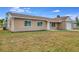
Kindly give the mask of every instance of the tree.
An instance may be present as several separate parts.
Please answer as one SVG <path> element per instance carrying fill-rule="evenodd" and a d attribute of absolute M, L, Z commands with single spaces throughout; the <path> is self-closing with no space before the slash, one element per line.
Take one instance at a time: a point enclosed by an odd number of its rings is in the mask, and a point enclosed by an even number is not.
<path fill-rule="evenodd" d="M 76 18 L 76 23 L 78 27 L 79 25 L 79 20 L 77 16 Z"/>
<path fill-rule="evenodd" d="M 60 18 L 60 15 L 57 15 L 57 18 Z"/>
<path fill-rule="evenodd" d="M 4 19 L 0 19 L 0 27 L 4 26 L 3 25 Z"/>

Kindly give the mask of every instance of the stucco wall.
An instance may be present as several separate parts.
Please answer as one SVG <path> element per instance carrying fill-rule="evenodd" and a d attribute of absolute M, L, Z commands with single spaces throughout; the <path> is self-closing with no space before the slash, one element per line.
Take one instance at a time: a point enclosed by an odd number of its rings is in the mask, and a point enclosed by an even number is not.
<path fill-rule="evenodd" d="M 9 20 L 8 18 L 7 25 L 7 29 L 10 31 L 14 31 L 14 18 L 10 18 Z"/>
<path fill-rule="evenodd" d="M 66 30 L 72 30 L 73 29 L 72 26 L 73 28 L 72 24 L 72 20 L 69 18 L 67 18 L 66 23 Z"/>
<path fill-rule="evenodd" d="M 26 20 L 22 19 L 15 19 L 14 22 L 14 31 L 28 31 L 41 30 L 46 30 L 47 28 L 46 22 L 45 21 L 41 21 L 43 22 L 43 26 L 37 26 L 37 22 L 39 22 L 35 20 L 31 20 L 31 24 L 32 22 L 31 26 L 24 26 L 24 21 Z"/>

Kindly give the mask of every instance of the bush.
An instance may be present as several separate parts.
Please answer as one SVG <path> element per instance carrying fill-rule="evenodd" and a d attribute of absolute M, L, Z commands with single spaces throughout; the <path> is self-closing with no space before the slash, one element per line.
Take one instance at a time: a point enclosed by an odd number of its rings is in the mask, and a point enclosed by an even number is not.
<path fill-rule="evenodd" d="M 6 30 L 6 27 L 3 27 L 3 30 Z"/>

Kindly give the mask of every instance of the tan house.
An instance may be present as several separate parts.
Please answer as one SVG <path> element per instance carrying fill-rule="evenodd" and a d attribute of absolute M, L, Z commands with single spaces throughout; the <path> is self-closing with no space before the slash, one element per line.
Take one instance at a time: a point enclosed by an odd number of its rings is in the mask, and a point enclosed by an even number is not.
<path fill-rule="evenodd" d="M 26 15 L 16 13 L 12 13 L 11 12 L 7 13 L 7 28 L 8 30 L 13 32 L 22 31 L 30 31 L 43 30 L 72 30 L 72 19 L 71 21 L 70 17 L 66 16 L 65 17 L 53 18 L 49 18 L 36 16 Z"/>

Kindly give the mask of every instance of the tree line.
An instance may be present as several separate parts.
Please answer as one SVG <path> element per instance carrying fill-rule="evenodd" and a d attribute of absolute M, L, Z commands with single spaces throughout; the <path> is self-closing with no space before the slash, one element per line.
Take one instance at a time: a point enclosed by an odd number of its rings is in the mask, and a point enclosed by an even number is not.
<path fill-rule="evenodd" d="M 79 28 L 79 18 L 77 16 L 76 19 L 76 24 Z"/>
<path fill-rule="evenodd" d="M 4 27 L 3 26 L 4 19 L 0 19 L 0 27 Z"/>

